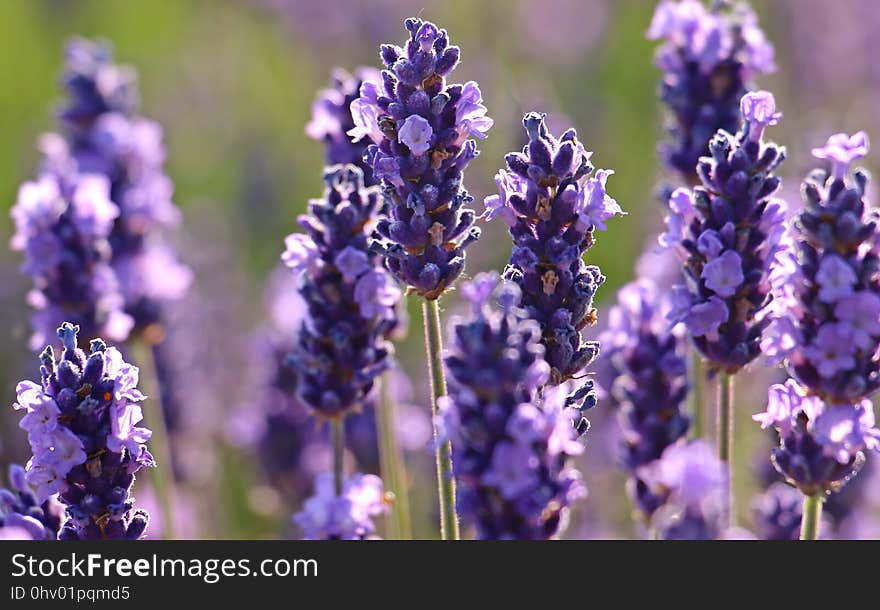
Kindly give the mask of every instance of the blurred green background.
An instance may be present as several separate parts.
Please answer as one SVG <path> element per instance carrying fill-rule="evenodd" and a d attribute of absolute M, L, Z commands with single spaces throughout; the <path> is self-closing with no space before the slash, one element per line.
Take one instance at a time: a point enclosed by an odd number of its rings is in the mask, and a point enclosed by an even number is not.
<path fill-rule="evenodd" d="M 167 170 L 177 186 L 175 199 L 186 217 L 179 238 L 202 283 L 212 283 L 214 273 L 231 277 L 215 297 L 230 304 L 222 340 L 235 347 L 264 315 L 263 294 L 269 272 L 276 266 L 285 234 L 295 230 L 295 219 L 309 197 L 321 194 L 322 146 L 304 134 L 315 92 L 327 84 L 331 68 L 378 64 L 378 44 L 403 39 L 402 19 L 415 14 L 444 26 L 464 57 L 455 79 L 479 81 L 495 125 L 465 179 L 480 211 L 483 198 L 494 191 L 493 177 L 505 153 L 523 145 L 520 117 L 528 109 L 548 112 L 553 130 L 575 125 L 598 166 L 616 170 L 608 189 L 630 215 L 613 221 L 588 256 L 609 278 L 600 293 L 600 316 L 620 285 L 631 279 L 634 260 L 661 226 L 662 214 L 652 194 L 662 175 L 654 150 L 662 131 L 662 109 L 655 95 L 659 75 L 652 62 L 654 44 L 644 38 L 655 3 L 643 0 L 340 1 L 252 0 L 2 0 L 0 6 L 0 203 L 5 219 L 20 183 L 34 175 L 38 134 L 54 129 L 53 112 L 61 97 L 58 85 L 64 40 L 75 34 L 112 41 L 119 62 L 135 65 L 140 75 L 143 114 L 164 125 L 168 152 Z M 855 28 L 869 28 L 854 10 L 872 2 L 845 0 L 835 3 L 837 23 L 821 24 L 823 3 L 818 0 L 781 0 L 753 3 L 777 52 L 778 73 L 760 83 L 774 91 L 786 118 L 771 136 L 790 148 L 788 195 L 796 194 L 797 177 L 809 168 L 808 150 L 834 131 L 870 128 L 877 119 L 876 76 L 869 60 L 850 55 L 835 62 L 836 38 L 825 31 L 826 25 L 852 37 Z M 207 479 L 209 524 L 193 535 L 229 538 L 271 536 L 294 507 L 280 507 L 275 513 L 253 509 L 257 467 L 223 441 L 222 423 L 233 404 L 216 404 L 215 473 Z M 27 348 L 28 315 L 23 302 L 28 283 L 17 275 L 18 256 L 0 247 L 0 304 L 3 312 L 0 390 L 3 406 L 12 404 L 16 380 L 36 374 L 36 363 Z M 593 493 L 578 513 L 588 524 L 578 535 L 633 535 L 620 477 L 610 463 L 591 462 L 589 449 L 582 466 Z M 762 380 L 753 393 L 741 392 L 738 402 L 743 439 L 736 449 L 744 480 L 737 481 L 740 513 L 747 520 L 754 427 L 748 416 L 761 408 Z M 468 273 L 502 268 L 509 252 L 509 238 L 500 226 L 490 226 L 469 253 Z M 18 431 L 7 407 L 0 421 L 0 465 L 26 457 Z M 420 376 L 422 336 L 416 327 L 399 350 L 407 371 Z M 816 32 L 805 19 L 818 21 L 824 33 L 805 42 L 804 32 Z M 8 242 L 12 227 L 9 220 L 0 223 L 0 241 Z M 593 451 L 601 447 L 601 426 L 593 429 Z M 443 302 L 447 313 L 455 309 L 454 295 Z M 417 532 L 432 536 L 428 518 Z M 427 407 L 421 384 L 415 401 Z M 824 71 L 809 53 L 830 64 Z"/>

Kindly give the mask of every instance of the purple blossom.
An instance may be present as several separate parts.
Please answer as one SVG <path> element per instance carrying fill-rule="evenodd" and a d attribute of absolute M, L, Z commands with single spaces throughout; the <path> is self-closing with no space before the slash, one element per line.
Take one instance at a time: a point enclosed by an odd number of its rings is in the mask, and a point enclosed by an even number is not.
<path fill-rule="evenodd" d="M 540 399 L 536 390 L 547 379 L 548 367 L 542 356 L 544 350 L 539 341 L 540 332 L 534 321 L 525 318 L 518 306 L 519 290 L 515 283 L 498 284 L 498 274 L 479 274 L 473 284 L 465 284 L 463 291 L 473 304 L 473 314 L 467 321 L 458 319 L 453 323 L 454 339 L 444 360 L 451 380 L 450 393 L 440 401 L 446 428 L 452 442 L 459 511 L 464 521 L 475 526 L 479 539 L 545 539 L 557 535 L 569 505 L 585 493 L 578 474 L 567 466 L 567 457 L 581 453 L 583 448 L 576 440 L 568 411 L 574 405 L 566 386 L 545 388 Z M 595 405 L 595 392 L 591 392 L 582 399 Z"/>
<path fill-rule="evenodd" d="M 741 257 L 735 251 L 727 250 L 719 256 L 714 248 L 705 248 L 700 251 L 705 254 L 709 260 L 704 266 L 701 276 L 707 287 L 721 297 L 725 298 L 733 296 L 744 281 Z M 717 239 L 716 234 L 710 235 L 709 239 L 713 238 Z M 704 237 L 705 233 L 699 237 Z"/>
<path fill-rule="evenodd" d="M 840 299 L 852 293 L 858 279 L 851 266 L 842 258 L 834 254 L 830 254 L 821 260 L 816 276 L 816 281 L 820 288 L 818 294 L 819 299 L 827 303 L 834 303 Z"/>
<path fill-rule="evenodd" d="M 0 488 L 0 539 L 5 534 L 8 538 L 43 540 L 54 540 L 60 527 L 63 509 L 54 495 L 41 503 L 37 501 L 34 490 L 27 481 L 27 476 L 23 467 L 13 463 L 9 468 L 9 488 Z"/>
<path fill-rule="evenodd" d="M 375 537 L 376 527 L 373 518 L 387 512 L 389 507 L 385 502 L 382 482 L 380 478 L 374 475 L 356 474 L 344 481 L 342 495 L 336 496 L 334 489 L 333 474 L 323 473 L 315 478 L 315 494 L 304 501 L 302 511 L 293 515 L 293 522 L 302 530 L 303 538 L 307 540 L 361 540 Z"/>
<path fill-rule="evenodd" d="M 868 155 L 869 147 L 869 140 L 867 134 L 862 130 L 850 136 L 844 133 L 838 133 L 830 136 L 823 148 L 813 148 L 812 153 L 817 159 L 826 159 L 832 161 L 832 174 L 835 180 L 844 180 L 852 163 Z"/>
<path fill-rule="evenodd" d="M 749 139 L 756 142 L 761 140 L 764 130 L 768 126 L 776 125 L 782 117 L 782 112 L 776 112 L 775 98 L 772 93 L 765 91 L 747 92 L 740 101 L 740 112 L 748 127 L 747 133 Z"/>
<path fill-rule="evenodd" d="M 369 248 L 370 228 L 374 223 L 379 205 L 377 188 L 364 186 L 362 172 L 355 165 L 329 167 L 325 173 L 326 190 L 323 198 L 310 201 L 309 213 L 299 219 L 307 234 L 300 236 L 290 236 L 286 239 L 287 249 L 282 258 L 295 272 L 304 273 L 300 290 L 308 310 L 307 320 L 300 329 L 297 345 L 291 357 L 298 371 L 298 389 L 300 397 L 311 410 L 325 417 L 337 417 L 359 409 L 366 403 L 375 379 L 390 365 L 392 347 L 389 338 L 397 323 L 394 309 L 402 294 L 387 272 L 381 268 L 381 256 Z"/>
<path fill-rule="evenodd" d="M 591 227 L 603 231 L 608 230 L 604 222 L 616 216 L 626 214 L 615 200 L 606 193 L 606 183 L 608 176 L 614 174 L 614 170 L 597 170 L 596 175 L 587 181 L 583 190 L 578 193 L 582 199 L 576 207 L 578 214 L 578 221 L 585 230 Z"/>
<path fill-rule="evenodd" d="M 376 179 L 383 183 L 384 209 L 376 228 L 379 238 L 375 244 L 385 256 L 386 266 L 398 280 L 426 299 L 437 299 L 449 288 L 464 269 L 466 246 L 479 238 L 479 229 L 473 226 L 475 215 L 467 206 L 472 200 L 462 186 L 462 173 L 471 160 L 477 156 L 476 142 L 468 136 L 484 137 L 491 125 L 477 83 L 449 84 L 446 80 L 459 61 L 460 48 L 449 45 L 448 34 L 431 23 L 414 18 L 404 21 L 410 37 L 403 47 L 388 44 L 381 47 L 380 56 L 386 68 L 378 82 L 362 84 L 360 98 L 351 104 L 355 127 L 348 133 L 355 141 L 371 138 L 365 157 Z"/>
<path fill-rule="evenodd" d="M 137 369 L 122 360 L 121 354 L 98 339 L 92 340 L 89 355 L 77 348 L 77 327 L 65 322 L 57 331 L 64 348 L 61 359 L 56 362 L 52 348 L 48 346 L 41 355 L 42 387 L 27 381 L 17 386 L 18 400 L 14 408 L 27 412 L 21 423 L 27 432 L 33 455 L 27 465 L 26 482 L 33 488 L 36 502 L 43 503 L 53 494 L 58 493 L 60 502 L 66 506 L 66 520 L 58 535 L 60 539 L 137 539 L 143 536 L 149 517 L 144 511 L 134 509 L 130 492 L 138 469 L 155 464 L 145 445 L 150 435 L 149 430 L 134 427 L 142 418 L 139 403 L 146 398 L 136 389 Z M 51 414 L 54 421 L 44 422 L 45 414 Z M 38 412 L 44 413 L 36 419 L 27 419 Z"/>

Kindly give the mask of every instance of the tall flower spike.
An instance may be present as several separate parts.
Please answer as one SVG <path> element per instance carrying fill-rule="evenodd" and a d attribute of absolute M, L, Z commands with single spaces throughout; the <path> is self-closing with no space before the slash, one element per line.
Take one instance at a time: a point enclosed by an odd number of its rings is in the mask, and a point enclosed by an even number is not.
<path fill-rule="evenodd" d="M 110 184 L 110 197 L 119 210 L 109 237 L 114 268 L 125 300 L 125 311 L 134 319 L 136 332 L 145 332 L 149 341 L 161 340 L 160 314 L 161 302 L 181 298 L 192 281 L 191 270 L 179 262 L 161 232 L 179 224 L 181 214 L 171 200 L 173 185 L 163 169 L 165 158 L 162 130 L 158 124 L 137 114 L 139 101 L 136 72 L 132 68 L 114 64 L 112 50 L 107 44 L 75 38 L 66 47 L 66 68 L 61 80 L 69 98 L 59 114 L 61 134 L 47 134 L 42 141 L 45 169 L 64 176 L 72 172 L 88 172 L 105 175 Z"/>
<path fill-rule="evenodd" d="M 591 153 L 585 150 L 574 129 L 567 130 L 559 140 L 553 137 L 546 128 L 545 115 L 533 112 L 525 115 L 523 123 L 530 140 L 521 153 L 514 152 L 506 156 L 507 170 L 500 170 L 496 177 L 499 193 L 486 198 L 486 220 L 500 217 L 507 224 L 514 243 L 509 263 L 503 276 L 519 286 L 522 293 L 522 306 L 528 316 L 539 324 L 547 362 L 551 368 L 549 384 L 556 385 L 577 377 L 598 356 L 598 342 L 584 340 L 581 333 L 586 326 L 595 323 L 594 295 L 605 279 L 597 266 L 583 264 L 583 254 L 594 244 L 594 230 L 606 230 L 605 222 L 614 216 L 624 214 L 617 202 L 606 194 L 606 180 L 614 171 L 598 170 L 592 178 Z M 582 389 L 588 392 L 593 381 L 587 380 Z"/>
<path fill-rule="evenodd" d="M 69 174 L 63 178 L 47 172 L 35 181 L 24 183 L 19 189 L 17 202 L 10 212 L 17 229 L 11 240 L 12 249 L 24 253 L 23 273 L 32 277 L 34 286 L 27 299 L 36 312 L 32 315 L 33 334 L 30 342 L 33 349 L 38 349 L 55 340 L 55 330 L 63 320 L 72 320 L 81 330 L 81 336 L 88 339 L 104 336 L 118 342 L 127 338 L 133 324 L 132 318 L 123 311 L 124 301 L 116 275 L 110 265 L 111 253 L 108 239 L 120 209 L 109 199 L 109 184 L 103 176 L 92 174 Z"/>
<path fill-rule="evenodd" d="M 16 409 L 25 412 L 19 426 L 27 432 L 33 455 L 27 466 L 26 481 L 35 491 L 36 501 L 42 503 L 55 493 L 66 507 L 66 520 L 59 534 L 59 539 L 140 539 L 149 523 L 146 511 L 134 510 L 134 499 L 130 494 L 136 473 L 143 467 L 156 465 L 145 444 L 151 436 L 150 430 L 137 426 L 143 418 L 140 404 L 146 397 L 137 389 L 138 369 L 124 361 L 119 351 L 98 339 L 92 340 L 89 355 L 77 348 L 77 327 L 65 322 L 57 331 L 64 348 L 60 360 L 56 361 L 52 347 L 47 347 L 40 356 L 42 385 L 27 380 L 18 383 Z"/>
<path fill-rule="evenodd" d="M 300 217 L 299 222 L 307 233 L 288 235 L 282 260 L 297 274 L 302 274 L 301 294 L 307 303 L 308 317 L 300 329 L 297 348 L 291 357 L 299 372 L 299 395 L 317 415 L 334 419 L 361 408 L 367 399 L 376 377 L 389 367 L 393 347 L 388 339 L 397 322 L 395 308 L 402 294 L 393 279 L 382 267 L 381 256 L 370 249 L 369 239 L 379 206 L 378 189 L 364 187 L 362 171 L 353 165 L 329 167 L 325 173 L 326 190 L 323 198 L 309 201 L 309 214 Z"/>
<path fill-rule="evenodd" d="M 473 306 L 473 314 L 469 321 L 459 320 L 454 323 L 454 342 L 444 361 L 452 377 L 451 390 L 443 405 L 447 431 L 452 440 L 455 475 L 458 482 L 459 506 L 464 521 L 474 525 L 479 539 L 548 539 L 558 533 L 568 507 L 586 493 L 578 473 L 567 466 L 568 458 L 583 451 L 565 413 L 569 405 L 564 386 L 546 389 L 541 399 L 537 391 L 547 380 L 550 366 L 543 360 L 539 326 L 518 308 L 520 292 L 515 283 L 498 284 L 498 274 L 479 274 L 475 281 L 464 286 L 463 293 Z"/>
<path fill-rule="evenodd" d="M 312 106 L 312 117 L 305 130 L 308 136 L 325 144 L 325 160 L 328 165 L 351 164 L 358 166 L 364 172 L 364 181 L 367 186 L 374 184 L 372 168 L 364 162 L 364 154 L 370 142 L 367 138 L 354 143 L 348 134 L 355 126 L 350 107 L 353 101 L 359 98 L 361 86 L 366 82 L 376 83 L 380 81 L 379 72 L 373 68 L 361 67 L 352 75 L 341 69 L 333 70 L 330 87 L 321 91 L 316 98 Z"/>
<path fill-rule="evenodd" d="M 372 141 L 364 157 L 376 181 L 381 182 L 385 200 L 383 215 L 376 228 L 380 239 L 375 246 L 385 254 L 387 266 L 395 276 L 414 292 L 429 300 L 438 299 L 461 273 L 465 264 L 465 247 L 479 237 L 479 230 L 473 226 L 474 212 L 466 207 L 472 200 L 461 184 L 463 171 L 478 154 L 473 136 L 483 139 L 494 121 L 487 116 L 478 83 L 447 84 L 446 79 L 459 62 L 459 47 L 450 46 L 447 33 L 431 23 L 411 17 L 404 23 L 411 36 L 403 48 L 393 45 L 382 45 L 380 56 L 386 67 L 379 82 L 366 81 L 362 84 L 359 98 L 350 105 L 355 127 L 348 132 L 355 142 L 368 138 Z"/>
<path fill-rule="evenodd" d="M 656 53 L 655 64 L 664 73 L 659 94 L 669 109 L 669 139 L 661 145 L 660 152 L 667 166 L 681 175 L 688 184 L 696 181 L 695 169 L 700 158 L 707 153 L 707 144 L 718 130 L 734 133 L 739 123 L 739 101 L 750 87 L 753 77 L 775 71 L 773 47 L 765 38 L 754 12 L 744 3 L 715 2 L 709 10 L 702 0 L 663 0 L 657 7 L 647 35 L 651 40 L 664 40 Z"/>
<path fill-rule="evenodd" d="M 685 324 L 696 346 L 712 367 L 733 374 L 759 356 L 762 336 L 768 323 L 767 306 L 769 302 L 771 268 L 784 250 L 785 203 L 772 197 L 781 180 L 772 173 L 784 161 L 785 149 L 761 140 L 760 134 L 766 126 L 779 120 L 772 94 L 765 92 L 748 93 L 742 100 L 743 127 L 735 136 L 720 130 L 712 139 L 708 156 L 700 159 L 698 170 L 702 185 L 691 190 L 678 188 L 672 195 L 666 233 L 660 237 L 661 244 L 672 247 L 679 253 L 684 264 L 684 282 L 673 289 L 674 304 L 669 319 Z"/>
<path fill-rule="evenodd" d="M 684 410 L 688 389 L 684 342 L 680 332 L 670 330 L 664 310 L 667 306 L 657 285 L 649 278 L 641 278 L 619 290 L 617 304 L 608 312 L 609 328 L 599 337 L 604 349 L 601 358 L 609 363 L 613 379 L 611 390 L 619 405 L 618 419 L 621 430 L 621 462 L 630 475 L 628 489 L 631 499 L 643 518 L 648 519 L 664 503 L 665 498 L 654 495 L 649 485 L 636 474 L 642 467 L 659 459 L 667 448 L 685 438 L 690 426 L 690 420 Z"/>
<path fill-rule="evenodd" d="M 373 518 L 389 511 L 384 495 L 382 480 L 374 475 L 355 474 L 344 481 L 341 495 L 335 494 L 333 474 L 324 473 L 315 478 L 315 494 L 305 501 L 303 510 L 293 516 L 293 522 L 302 530 L 303 538 L 309 540 L 360 540 L 376 538 L 376 526 Z"/>
<path fill-rule="evenodd" d="M 25 470 L 17 464 L 12 464 L 9 469 L 9 488 L 0 488 L 0 532 L 5 528 L 15 528 L 21 531 L 33 540 L 55 540 L 61 524 L 61 514 L 63 510 L 56 496 L 52 496 L 41 503 L 37 501 L 32 489 L 28 483 Z M 4 538 L 0 533 L 0 539 Z"/>
<path fill-rule="evenodd" d="M 880 230 L 877 211 L 863 201 L 869 176 L 863 169 L 849 170 L 852 163 L 868 153 L 867 136 L 861 132 L 849 137 L 842 133 L 832 136 L 824 148 L 813 150 L 815 157 L 832 161 L 832 172 L 814 171 L 802 185 L 805 207 L 796 218 L 788 236 L 794 244 L 775 264 L 773 272 L 773 291 L 772 322 L 762 346 L 773 363 L 783 362 L 791 375 L 812 392 L 830 403 L 859 401 L 875 393 L 880 387 L 880 357 L 875 349 L 880 337 L 880 279 L 876 273 L 880 262 Z"/>
<path fill-rule="evenodd" d="M 777 471 L 806 496 L 822 496 L 842 488 L 850 478 L 858 472 L 865 460 L 865 451 L 880 450 L 880 430 L 875 425 L 873 405 L 866 399 L 851 403 L 827 403 L 817 396 L 809 394 L 807 389 L 792 379 L 770 387 L 766 411 L 753 416 L 763 428 L 774 427 L 779 435 L 779 446 L 773 449 L 772 459 Z"/>

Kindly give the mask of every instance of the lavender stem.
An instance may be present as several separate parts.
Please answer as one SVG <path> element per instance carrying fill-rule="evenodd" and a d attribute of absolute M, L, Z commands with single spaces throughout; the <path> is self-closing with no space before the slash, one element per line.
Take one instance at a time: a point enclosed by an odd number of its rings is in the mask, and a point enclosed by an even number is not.
<path fill-rule="evenodd" d="M 455 485 L 451 457 L 451 443 L 447 440 L 441 442 L 438 425 L 440 416 L 439 412 L 438 399 L 447 394 L 447 390 L 441 355 L 442 347 L 441 330 L 438 301 L 425 299 L 422 304 L 423 319 L 425 331 L 428 367 L 431 385 L 433 433 L 435 448 L 441 523 L 441 537 L 445 540 L 459 540 L 459 528 L 455 505 Z"/>
<path fill-rule="evenodd" d="M 691 412 L 693 417 L 691 431 L 691 438 L 701 438 L 704 431 L 703 400 L 703 389 L 705 373 L 705 369 L 699 352 L 695 348 L 691 348 L 691 391 L 690 400 Z"/>
<path fill-rule="evenodd" d="M 720 372 L 718 379 L 718 418 L 717 423 L 718 445 L 718 455 L 720 460 L 726 464 L 728 472 L 728 480 L 725 501 L 726 518 L 728 525 L 732 523 L 733 489 L 732 444 L 734 423 L 732 410 L 733 400 L 733 376 L 727 372 Z"/>
<path fill-rule="evenodd" d="M 333 456 L 334 490 L 337 497 L 342 496 L 342 491 L 344 479 L 344 451 L 345 445 L 344 436 L 345 432 L 344 423 L 344 416 L 339 416 L 331 420 L 332 434 Z"/>
<path fill-rule="evenodd" d="M 821 493 L 812 495 L 805 495 L 804 499 L 801 526 L 800 540 L 817 540 L 822 511 L 822 505 L 823 499 Z"/>
<path fill-rule="evenodd" d="M 387 488 L 395 496 L 389 518 L 392 539 L 405 540 L 412 539 L 407 478 L 407 474 L 396 432 L 395 402 L 391 392 L 391 377 L 386 373 L 381 382 L 381 403 L 377 411 L 381 474 Z"/>
<path fill-rule="evenodd" d="M 140 366 L 141 382 L 147 396 L 155 396 L 153 416 L 149 423 L 151 427 L 150 450 L 155 455 L 158 466 L 150 470 L 150 477 L 154 486 L 162 518 L 162 530 L 164 539 L 174 540 L 175 531 L 172 507 L 174 480 L 173 460 L 163 406 L 161 402 L 164 395 L 162 391 L 156 367 L 156 351 L 142 341 L 132 342 L 132 348 L 135 353 L 137 362 Z"/>

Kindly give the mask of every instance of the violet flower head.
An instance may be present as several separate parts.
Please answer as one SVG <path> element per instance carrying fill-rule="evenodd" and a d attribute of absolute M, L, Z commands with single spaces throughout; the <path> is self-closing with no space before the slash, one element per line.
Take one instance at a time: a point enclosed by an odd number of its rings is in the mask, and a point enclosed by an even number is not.
<path fill-rule="evenodd" d="M 66 520 L 58 535 L 59 539 L 140 539 L 146 530 L 149 518 L 145 511 L 135 509 L 131 490 L 136 474 L 141 468 L 156 465 L 146 446 L 151 431 L 138 425 L 143 418 L 140 404 L 146 397 L 137 389 L 138 369 L 125 361 L 117 348 L 107 347 L 101 339 L 92 340 L 89 355 L 77 348 L 77 327 L 65 322 L 57 331 L 64 347 L 60 361 L 56 361 L 52 348 L 48 347 L 40 354 L 42 385 L 29 381 L 18 383 L 16 409 L 25 412 L 19 426 L 27 432 L 33 455 L 27 465 L 25 480 L 34 490 L 36 502 L 42 503 L 55 493 L 66 507 Z"/>
<path fill-rule="evenodd" d="M 181 298 L 191 283 L 192 271 L 178 261 L 172 248 L 166 242 L 162 232 L 179 224 L 181 214 L 171 200 L 173 185 L 163 169 L 165 158 L 162 130 L 158 124 L 138 115 L 137 74 L 131 67 L 114 64 L 111 46 L 75 37 L 66 47 L 66 68 L 61 80 L 69 98 L 59 114 L 61 135 L 49 134 L 43 137 L 44 169 L 64 176 L 71 172 L 94 173 L 105 176 L 110 185 L 110 198 L 119 209 L 109 237 L 113 267 L 118 277 L 125 302 L 125 311 L 134 319 L 136 332 L 146 332 L 151 342 L 161 338 L 160 316 L 161 302 Z"/>
<path fill-rule="evenodd" d="M 772 461 L 778 472 L 806 495 L 827 494 L 841 489 L 860 469 L 865 461 L 865 451 L 880 450 L 880 430 L 875 425 L 873 405 L 866 399 L 851 403 L 827 403 L 794 380 L 790 379 L 786 383 L 770 386 L 766 411 L 752 416 L 763 428 L 774 427 L 779 435 L 779 445 L 772 451 Z"/>
<path fill-rule="evenodd" d="M 794 487 L 782 482 L 777 481 L 756 498 L 753 504 L 753 511 L 756 535 L 763 540 L 799 540 L 803 505 L 803 495 Z M 827 531 L 823 526 L 822 530 Z"/>
<path fill-rule="evenodd" d="M 14 528 L 24 531 L 28 538 L 35 540 L 55 540 L 60 527 L 63 509 L 55 496 L 51 496 L 42 503 L 38 503 L 33 490 L 27 481 L 25 469 L 14 463 L 9 469 L 9 488 L 0 488 L 0 530 L 7 528 Z"/>
<path fill-rule="evenodd" d="M 650 39 L 663 41 L 656 54 L 655 63 L 663 73 L 660 96 L 669 109 L 669 140 L 661 145 L 660 152 L 666 164 L 690 183 L 696 180 L 694 171 L 700 158 L 706 154 L 709 141 L 719 129 L 733 134 L 738 127 L 740 100 L 750 87 L 753 77 L 775 71 L 774 51 L 758 24 L 757 15 L 744 3 L 714 2 L 711 9 L 701 0 L 663 0 L 657 7 L 647 35 Z"/>
<path fill-rule="evenodd" d="M 630 475 L 628 491 L 634 504 L 644 518 L 649 519 L 655 510 L 663 504 L 665 498 L 655 496 L 646 482 L 640 479 L 637 474 L 640 468 L 659 459 L 667 448 L 685 438 L 690 425 L 690 419 L 684 410 L 688 390 L 684 340 L 680 332 L 672 332 L 665 318 L 666 305 L 657 286 L 649 278 L 642 278 L 621 288 L 617 303 L 608 313 L 608 327 L 600 337 L 603 348 L 602 359 L 611 365 L 611 391 L 619 406 L 617 414 L 621 432 L 621 463 Z"/>
<path fill-rule="evenodd" d="M 364 181 L 367 186 L 374 184 L 372 168 L 365 163 L 364 154 L 371 141 L 362 138 L 359 142 L 353 142 L 348 134 L 355 126 L 350 104 L 360 96 L 360 89 L 364 82 L 379 83 L 380 77 L 378 71 L 372 68 L 360 67 L 352 75 L 341 69 L 333 70 L 330 87 L 321 91 L 316 98 L 312 106 L 312 117 L 306 128 L 307 136 L 325 143 L 325 160 L 328 165 L 351 164 L 358 166 L 364 172 Z"/>
<path fill-rule="evenodd" d="M 784 362 L 791 376 L 828 403 L 855 403 L 875 393 L 880 386 L 880 358 L 875 347 L 880 340 L 880 280 L 876 271 L 880 265 L 880 231 L 877 211 L 864 201 L 868 175 L 862 168 L 849 172 L 849 163 L 867 153 L 867 139 L 863 133 L 848 137 L 839 134 L 831 137 L 826 147 L 815 151 L 816 157 L 832 160 L 832 172 L 814 171 L 802 185 L 805 207 L 795 219 L 786 238 L 794 244 L 777 259 L 773 271 L 773 289 L 772 322 L 762 347 L 773 363 Z"/>
<path fill-rule="evenodd" d="M 120 209 L 109 199 L 109 184 L 103 176 L 92 174 L 70 174 L 64 178 L 51 173 L 45 173 L 35 181 L 22 184 L 11 213 L 16 229 L 11 241 L 11 249 L 25 253 L 22 272 L 33 279 L 33 288 L 28 296 L 28 301 L 35 311 L 32 317 L 33 333 L 30 344 L 35 350 L 55 340 L 55 329 L 65 320 L 71 320 L 79 326 L 84 340 L 105 336 L 116 341 L 126 340 L 134 322 L 123 310 L 125 302 L 116 276 L 111 266 L 111 250 L 108 239 Z"/>
<path fill-rule="evenodd" d="M 361 540 L 375 538 L 376 528 L 373 518 L 389 511 L 389 506 L 386 502 L 381 479 L 374 475 L 357 474 L 343 481 L 342 495 L 336 496 L 334 489 L 333 475 L 329 473 L 322 473 L 315 478 L 315 494 L 306 500 L 301 511 L 293 516 L 293 521 L 302 531 L 304 540 Z"/>
<path fill-rule="evenodd" d="M 520 289 L 514 284 L 506 282 L 499 285 L 497 274 L 481 274 L 462 291 L 472 304 L 474 314 L 467 320 L 454 321 L 454 339 L 444 361 L 451 378 L 450 394 L 442 400 L 445 428 L 452 442 L 454 471 L 458 486 L 458 508 L 465 522 L 474 526 L 479 539 L 546 539 L 555 536 L 563 525 L 568 506 L 586 494 L 579 475 L 567 465 L 568 458 L 583 451 L 566 411 L 572 406 L 565 386 L 545 389 L 541 398 L 537 391 L 547 380 L 550 366 L 544 361 L 539 328 L 518 306 Z M 595 393 L 588 398 L 595 404 Z"/>
<path fill-rule="evenodd" d="M 651 526 L 658 538 L 668 540 L 707 540 L 718 539 L 723 536 L 723 496 L 727 481 L 727 469 L 717 457 L 713 448 L 701 440 L 677 443 L 666 449 L 660 459 L 649 463 L 639 469 L 637 475 L 654 496 L 663 499 L 663 504 L 651 516 Z"/>
<path fill-rule="evenodd" d="M 385 67 L 379 80 L 362 83 L 359 98 L 351 103 L 350 108 L 355 127 L 348 132 L 355 142 L 371 140 L 364 157 L 376 181 L 381 183 L 384 196 L 383 218 L 377 223 L 378 240 L 373 245 L 385 255 L 387 268 L 411 290 L 427 299 L 438 299 L 461 273 L 465 264 L 465 248 L 479 237 L 479 230 L 473 226 L 475 215 L 467 206 L 472 200 L 462 185 L 463 171 L 477 155 L 476 142 L 471 137 L 483 138 L 494 122 L 487 115 L 478 83 L 448 84 L 446 79 L 459 62 L 460 49 L 450 45 L 447 33 L 431 23 L 413 17 L 404 23 L 411 37 L 403 47 L 382 45 L 380 55 Z"/>
<path fill-rule="evenodd" d="M 309 214 L 300 217 L 299 222 L 307 234 L 287 237 L 288 247 L 282 258 L 289 268 L 303 275 L 300 291 L 307 305 L 308 315 L 299 332 L 298 346 L 290 358 L 298 371 L 299 397 L 316 413 L 324 417 L 336 417 L 360 409 L 368 398 L 375 379 L 390 365 L 393 350 L 389 338 L 397 323 L 395 308 L 402 294 L 390 275 L 382 267 L 381 256 L 369 247 L 370 227 L 375 223 L 380 195 L 377 188 L 363 186 L 363 173 L 355 165 L 329 167 L 325 173 L 326 190 L 323 198 L 309 201 Z"/>
<path fill-rule="evenodd" d="M 784 148 L 751 136 L 778 118 L 769 93 L 759 92 L 746 96 L 753 101 L 743 103 L 745 115 L 742 129 L 735 136 L 721 130 L 713 137 L 709 147 L 710 156 L 701 158 L 697 169 L 702 185 L 692 189 L 677 189 L 671 196 L 666 233 L 660 237 L 660 244 L 674 248 L 684 263 L 684 282 L 673 289 L 674 304 L 669 315 L 671 321 L 685 324 L 697 348 L 713 368 L 733 373 L 750 363 L 760 354 L 762 337 L 769 322 L 768 309 L 772 273 L 779 257 L 784 256 L 786 245 L 784 237 L 785 203 L 772 197 L 781 182 L 773 173 L 785 158 Z"/>
<path fill-rule="evenodd" d="M 604 221 L 623 213 L 618 203 L 607 194 L 605 187 L 610 170 L 599 170 L 591 177 L 593 167 L 589 161 L 592 153 L 585 150 L 574 129 L 569 129 L 557 140 L 546 128 L 545 115 L 533 112 L 525 115 L 523 122 L 530 141 L 522 151 L 506 155 L 507 170 L 501 170 L 496 177 L 500 193 L 486 198 L 486 219 L 501 217 L 508 226 L 513 240 L 513 250 L 503 276 L 520 287 L 523 307 L 528 317 L 539 324 L 546 362 L 552 367 L 549 382 L 554 385 L 576 378 L 598 356 L 599 342 L 584 340 L 581 333 L 585 327 L 595 323 L 594 295 L 605 279 L 598 267 L 583 263 L 582 256 L 594 244 L 594 230 L 605 228 Z"/>

